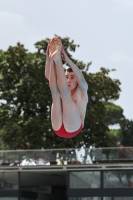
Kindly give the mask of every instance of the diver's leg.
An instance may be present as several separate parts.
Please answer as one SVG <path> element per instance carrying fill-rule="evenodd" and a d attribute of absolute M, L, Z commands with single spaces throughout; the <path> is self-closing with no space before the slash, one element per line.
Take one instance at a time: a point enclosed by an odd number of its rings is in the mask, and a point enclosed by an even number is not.
<path fill-rule="evenodd" d="M 50 66 L 49 81 L 50 91 L 51 89 L 52 100 L 53 102 L 51 108 L 51 116 L 52 126 L 54 130 L 59 130 L 62 125 L 62 120 L 63 122 L 62 118 L 63 114 L 62 116 L 62 105 L 60 95 L 57 84 L 56 73 L 54 64 L 53 60 L 50 59 Z"/>
<path fill-rule="evenodd" d="M 73 132 L 79 129 L 81 125 L 81 120 L 78 108 L 77 107 L 73 101 L 71 95 L 70 91 L 68 87 L 64 70 L 62 63 L 61 56 L 61 45 L 59 41 L 59 47 L 56 53 L 52 56 L 50 57 L 54 60 L 55 64 L 55 69 L 57 80 L 57 84 L 60 94 L 62 101 L 62 105 L 63 123 L 65 128 L 67 132 Z"/>
<path fill-rule="evenodd" d="M 59 62 L 55 62 L 56 67 L 57 79 L 57 83 L 59 90 L 61 94 L 62 101 L 63 115 L 63 123 L 66 131 L 69 132 L 74 132 L 74 131 L 78 130 L 81 125 L 81 121 L 79 112 L 77 107 L 73 101 L 71 95 L 70 91 L 68 87 L 64 71 L 61 60 L 57 61 Z"/>

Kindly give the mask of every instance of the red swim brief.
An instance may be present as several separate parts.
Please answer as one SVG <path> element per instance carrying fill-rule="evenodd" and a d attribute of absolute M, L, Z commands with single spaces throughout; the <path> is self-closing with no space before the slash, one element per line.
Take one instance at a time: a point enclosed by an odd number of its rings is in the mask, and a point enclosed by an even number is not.
<path fill-rule="evenodd" d="M 74 137 L 81 132 L 82 128 L 83 128 L 82 123 L 80 127 L 77 131 L 71 132 L 67 132 L 65 129 L 63 124 L 60 129 L 56 131 L 56 130 L 53 129 L 53 130 L 59 137 L 66 138 L 70 138 Z"/>

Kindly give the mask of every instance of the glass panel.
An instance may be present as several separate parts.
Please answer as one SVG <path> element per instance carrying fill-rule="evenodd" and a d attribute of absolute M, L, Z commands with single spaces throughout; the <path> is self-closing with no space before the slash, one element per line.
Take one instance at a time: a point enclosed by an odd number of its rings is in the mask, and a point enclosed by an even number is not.
<path fill-rule="evenodd" d="M 103 200 L 133 200 L 133 196 L 131 197 L 103 197 Z"/>
<path fill-rule="evenodd" d="M 19 153 L 16 151 L 0 151 L 0 162 L 2 166 L 14 166 L 12 165 L 17 166 L 15 165 L 19 164 Z"/>
<path fill-rule="evenodd" d="M 133 171 L 127 170 L 128 171 L 124 170 L 122 171 L 105 171 L 104 174 L 104 188 L 132 188 L 133 186 Z"/>
<path fill-rule="evenodd" d="M 83 147 L 79 149 L 74 148 L 70 149 L 53 149 L 49 150 L 45 149 L 41 150 L 0 150 L 0 165 L 5 166 L 27 166 L 48 165 L 67 165 L 72 164 L 76 165 L 83 164 L 88 164 L 96 163 L 100 162 L 101 163 L 113 161 L 117 162 L 117 163 L 121 161 L 128 162 L 133 160 L 133 147 L 103 148 L 96 148 L 92 147 L 88 148 L 83 148 Z"/>
<path fill-rule="evenodd" d="M 69 197 L 69 200 L 101 200 L 101 197 Z"/>
<path fill-rule="evenodd" d="M 25 198 L 21 197 L 20 200 L 33 200 L 33 198 Z"/>
<path fill-rule="evenodd" d="M 83 172 L 70 172 L 70 180 L 69 187 L 72 188 L 99 188 L 100 186 L 100 172 L 98 171 L 85 171 Z"/>
<path fill-rule="evenodd" d="M 102 148 L 102 160 L 116 160 L 118 163 L 119 157 L 119 148 Z"/>
<path fill-rule="evenodd" d="M 0 197 L 0 200 L 18 200 L 18 197 Z"/>
<path fill-rule="evenodd" d="M 7 190 L 5 189 L 12 190 L 17 190 L 18 188 L 18 173 L 16 172 L 0 172 L 0 190 Z"/>

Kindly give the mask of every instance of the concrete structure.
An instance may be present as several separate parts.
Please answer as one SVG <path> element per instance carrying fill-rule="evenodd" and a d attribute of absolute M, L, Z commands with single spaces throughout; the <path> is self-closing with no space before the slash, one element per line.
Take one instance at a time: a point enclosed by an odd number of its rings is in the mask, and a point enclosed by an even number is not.
<path fill-rule="evenodd" d="M 70 200 L 133 200 L 133 148 L 128 147 L 128 148 L 97 148 L 83 149 L 85 148 L 77 149 L 63 149 L 41 150 L 15 151 L 0 151 L 0 200 Z"/>

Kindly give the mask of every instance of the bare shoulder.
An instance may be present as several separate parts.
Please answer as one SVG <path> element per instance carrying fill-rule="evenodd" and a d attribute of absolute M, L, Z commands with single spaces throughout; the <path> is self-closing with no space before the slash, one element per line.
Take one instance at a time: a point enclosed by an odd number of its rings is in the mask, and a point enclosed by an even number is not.
<path fill-rule="evenodd" d="M 81 90 L 81 95 L 84 100 L 84 102 L 85 100 L 87 104 L 88 100 L 88 94 L 87 90 Z"/>
<path fill-rule="evenodd" d="M 87 82 L 85 82 L 83 87 L 80 87 L 79 85 L 78 89 L 80 93 L 83 98 L 88 98 L 88 85 L 85 83 Z"/>
<path fill-rule="evenodd" d="M 83 90 L 79 87 L 81 86 L 78 86 L 72 97 L 73 102 L 74 102 L 77 107 L 79 111 L 82 124 L 84 124 L 84 121 L 86 110 L 87 105 L 88 101 L 88 95 L 87 90 Z"/>
<path fill-rule="evenodd" d="M 73 96 L 73 98 L 77 100 L 78 101 L 86 102 L 87 104 L 88 100 L 88 95 L 87 90 L 88 89 L 84 90 L 80 88 L 82 87 L 78 86 Z"/>

